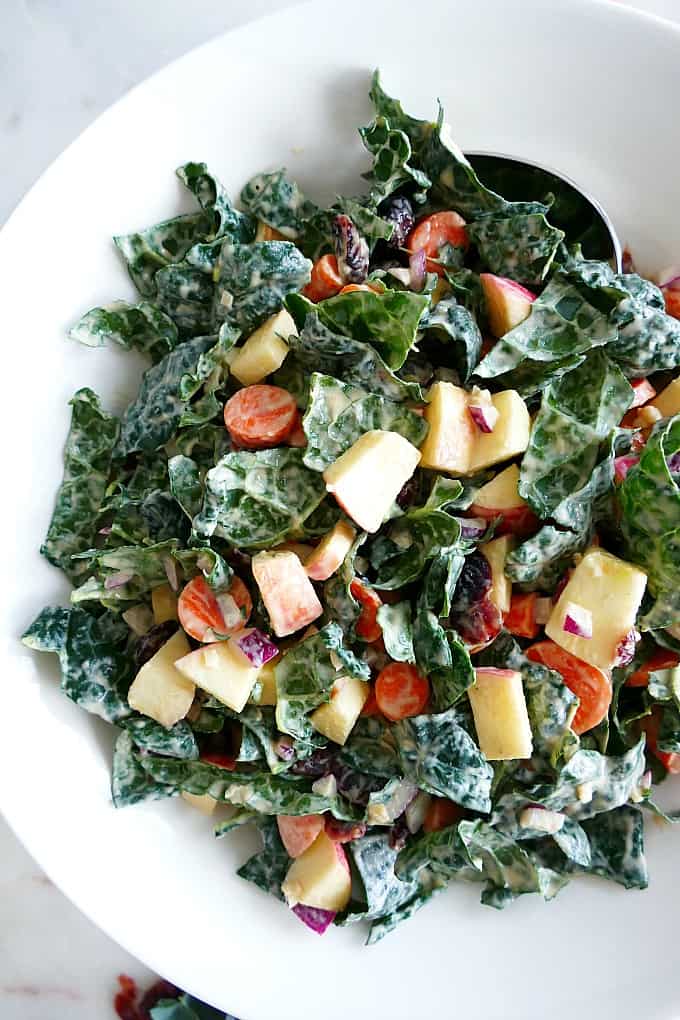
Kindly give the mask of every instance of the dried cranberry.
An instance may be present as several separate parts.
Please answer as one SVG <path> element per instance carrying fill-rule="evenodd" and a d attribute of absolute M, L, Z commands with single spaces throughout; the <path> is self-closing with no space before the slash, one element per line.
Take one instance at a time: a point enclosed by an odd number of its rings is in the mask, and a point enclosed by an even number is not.
<path fill-rule="evenodd" d="M 363 822 L 341 821 L 328 815 L 325 825 L 325 830 L 328 835 L 334 842 L 345 843 L 365 836 L 367 825 Z"/>
<path fill-rule="evenodd" d="M 413 477 L 405 483 L 396 498 L 396 502 L 400 508 L 405 510 L 413 504 L 418 492 L 418 484 L 415 478 Z"/>
<path fill-rule="evenodd" d="M 331 768 L 334 756 L 334 752 L 326 748 L 321 748 L 316 750 L 306 758 L 300 759 L 293 763 L 290 769 L 291 773 L 313 779 L 320 778 L 333 770 Z"/>
<path fill-rule="evenodd" d="M 352 803 L 361 806 L 367 805 L 371 793 L 376 792 L 385 786 L 385 778 L 358 772 L 346 766 L 335 764 L 331 769 L 336 779 L 339 793 Z"/>
<path fill-rule="evenodd" d="M 400 850 L 404 848 L 408 839 L 410 833 L 406 821 L 405 816 L 402 816 L 396 820 L 389 830 L 389 844 L 392 849 L 396 850 Z"/>
<path fill-rule="evenodd" d="M 171 638 L 178 628 L 177 622 L 170 620 L 152 627 L 146 634 L 139 637 L 135 649 L 135 664 L 137 670 L 156 654 L 161 647 Z"/>
<path fill-rule="evenodd" d="M 476 551 L 467 557 L 452 599 L 450 621 L 465 643 L 471 646 L 481 646 L 487 644 L 496 637 L 502 628 L 502 615 L 496 605 L 487 597 L 492 585 L 492 574 L 489 562 L 482 553 Z"/>
<path fill-rule="evenodd" d="M 452 610 L 455 614 L 464 613 L 471 607 L 482 601 L 488 593 L 492 585 L 492 574 L 489 562 L 482 553 L 476 551 L 467 556 L 451 602 Z"/>
<path fill-rule="evenodd" d="M 360 284 L 365 280 L 368 274 L 369 260 L 369 250 L 367 242 L 361 235 L 351 219 L 342 213 L 334 217 L 332 232 L 339 271 L 341 276 L 346 283 Z"/>
<path fill-rule="evenodd" d="M 465 643 L 471 646 L 482 646 L 491 642 L 501 632 L 503 620 L 501 612 L 496 605 L 487 598 L 485 598 L 459 615 L 452 614 L 452 623 Z"/>
<path fill-rule="evenodd" d="M 385 200 L 380 207 L 380 216 L 393 225 L 393 233 L 388 243 L 391 247 L 399 248 L 404 246 L 408 235 L 414 226 L 415 218 L 412 205 L 408 198 L 400 195 L 395 195 Z"/>

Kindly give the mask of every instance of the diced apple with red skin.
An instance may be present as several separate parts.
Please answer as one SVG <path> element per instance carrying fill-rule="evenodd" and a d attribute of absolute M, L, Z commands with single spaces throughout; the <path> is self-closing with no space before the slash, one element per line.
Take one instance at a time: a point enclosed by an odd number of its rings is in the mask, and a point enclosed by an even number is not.
<path fill-rule="evenodd" d="M 538 527 L 538 519 L 518 491 L 520 472 L 517 465 L 512 464 L 479 489 L 470 508 L 470 516 L 490 520 L 502 518 L 496 530 L 498 536 L 506 534 L 527 535 Z"/>
<path fill-rule="evenodd" d="M 531 305 L 536 299 L 536 295 L 511 279 L 502 277 L 489 273 L 481 273 L 480 280 L 486 300 L 486 307 L 490 330 L 495 337 L 500 338 L 520 324 L 530 315 Z"/>
<path fill-rule="evenodd" d="M 323 475 L 328 492 L 334 495 L 338 503 L 359 527 L 370 533 L 376 532 L 380 527 L 405 483 L 410 479 L 421 458 L 420 451 L 398 433 L 380 430 L 372 430 L 365 433 L 344 453 L 324 471 Z"/>
<path fill-rule="evenodd" d="M 507 613 L 510 608 L 512 589 L 511 580 L 505 576 L 505 564 L 507 557 L 514 546 L 513 536 L 505 535 L 479 546 L 479 551 L 485 556 L 491 568 L 492 578 L 492 585 L 487 597 L 497 606 L 501 613 Z"/>
<path fill-rule="evenodd" d="M 324 581 L 331 577 L 340 567 L 348 553 L 356 536 L 356 532 L 347 521 L 339 521 L 330 532 L 325 535 L 305 562 L 305 569 L 308 577 L 316 581 Z"/>
<path fill-rule="evenodd" d="M 309 815 L 293 816 L 281 815 L 277 816 L 277 823 L 281 839 L 288 854 L 291 858 L 296 859 L 302 855 L 314 842 L 319 834 L 325 827 L 325 818 L 319 814 L 311 814 Z"/>
<path fill-rule="evenodd" d="M 291 864 L 281 888 L 288 904 L 292 907 L 299 903 L 310 906 L 332 911 L 342 911 L 349 901 L 351 893 L 351 880 L 349 867 L 343 845 L 331 840 L 324 832 L 320 832 L 313 844 Z"/>
<path fill-rule="evenodd" d="M 605 671 L 611 669 L 617 662 L 620 645 L 634 627 L 638 610 L 646 588 L 647 576 L 642 570 L 599 548 L 591 548 L 584 555 L 573 571 L 556 604 L 545 627 L 546 635 L 567 651 L 593 666 Z M 592 635 L 589 639 L 564 630 L 565 619 L 570 602 L 575 604 L 592 615 Z"/>
<path fill-rule="evenodd" d="M 277 637 L 287 636 L 307 626 L 323 614 L 323 608 L 299 558 L 293 552 L 261 552 L 254 556 L 251 562 L 252 571 L 271 621 L 273 629 Z"/>
<path fill-rule="evenodd" d="M 176 661 L 189 652 L 190 647 L 183 631 L 179 628 L 176 633 L 141 667 L 128 691 L 128 702 L 131 708 L 153 719 L 165 727 L 170 727 L 185 717 L 193 702 L 195 694 L 195 684 L 177 669 Z"/>
<path fill-rule="evenodd" d="M 528 759 L 532 753 L 532 735 L 524 693 L 521 673 L 512 670 L 491 668 L 476 668 L 475 673 L 475 683 L 468 690 L 480 748 L 489 761 Z"/>
<path fill-rule="evenodd" d="M 227 640 L 206 645 L 178 659 L 174 665 L 181 674 L 236 712 L 241 712 L 245 706 L 259 673 L 259 668 L 254 666 L 238 646 L 237 641 L 240 635 L 237 633 Z"/>

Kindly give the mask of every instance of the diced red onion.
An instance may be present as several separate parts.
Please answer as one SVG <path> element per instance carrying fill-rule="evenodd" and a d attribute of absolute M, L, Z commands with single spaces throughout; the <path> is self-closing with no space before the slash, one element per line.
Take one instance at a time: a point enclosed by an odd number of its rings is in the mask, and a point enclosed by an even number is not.
<path fill-rule="evenodd" d="M 563 632 L 585 639 L 592 639 L 592 612 L 586 608 L 574 602 L 568 602 L 563 623 Z"/>
<path fill-rule="evenodd" d="M 622 455 L 614 459 L 614 472 L 616 481 L 621 482 L 625 479 L 629 470 L 639 462 L 639 456 L 635 455 Z"/>
<path fill-rule="evenodd" d="M 411 834 L 415 834 L 421 829 L 432 800 L 431 796 L 425 792 L 421 791 L 410 804 L 406 806 L 405 813 L 406 823 Z"/>
<path fill-rule="evenodd" d="M 461 536 L 464 538 L 474 539 L 479 537 L 485 533 L 489 525 L 488 521 L 481 518 L 459 518 L 459 522 L 461 527 Z"/>
<path fill-rule="evenodd" d="M 480 431 L 487 434 L 492 432 L 499 418 L 499 413 L 492 403 L 485 404 L 469 404 L 468 409 L 471 417 L 474 423 Z"/>
<path fill-rule="evenodd" d="M 680 290 L 680 265 L 672 265 L 662 270 L 657 277 L 657 285 L 663 290 Z"/>
<path fill-rule="evenodd" d="M 293 759 L 295 755 L 295 750 L 291 738 L 282 735 L 278 740 L 273 743 L 274 750 L 278 757 L 285 761 L 289 761 Z"/>
<path fill-rule="evenodd" d="M 424 286 L 426 278 L 426 264 L 427 262 L 425 250 L 422 248 L 414 252 L 409 257 L 410 283 L 411 289 L 415 291 L 421 291 Z"/>
<path fill-rule="evenodd" d="M 534 613 L 536 623 L 542 625 L 548 622 L 552 611 L 553 605 L 552 599 L 548 597 L 541 597 L 536 599 Z"/>
<path fill-rule="evenodd" d="M 337 912 L 335 912 L 316 907 L 312 907 L 301 904 L 297 904 L 292 910 L 301 921 L 317 934 L 322 935 L 333 922 Z"/>
<path fill-rule="evenodd" d="M 107 535 L 111 534 L 112 530 L 112 526 L 110 526 L 112 525 L 106 526 L 99 529 L 98 534 L 103 535 Z"/>
<path fill-rule="evenodd" d="M 168 583 L 173 592 L 179 591 L 180 586 L 178 570 L 176 561 L 170 556 L 165 556 L 163 559 L 163 564 Z"/>
<path fill-rule="evenodd" d="M 668 461 L 668 469 L 671 474 L 675 474 L 680 473 L 680 452 L 676 452 L 678 453 L 673 454 Z"/>
<path fill-rule="evenodd" d="M 237 645 L 254 667 L 261 667 L 278 655 L 279 649 L 271 640 L 267 635 L 257 629 L 253 629 L 242 636 L 237 640 Z"/>
<path fill-rule="evenodd" d="M 105 580 L 104 585 L 106 590 L 110 590 L 118 588 L 128 583 L 133 577 L 135 573 L 128 571 L 121 571 L 108 575 Z"/>
<path fill-rule="evenodd" d="M 631 628 L 618 645 L 616 651 L 615 666 L 621 666 L 626 665 L 631 662 L 635 654 L 635 647 L 637 643 L 641 638 L 640 634 L 635 628 Z"/>

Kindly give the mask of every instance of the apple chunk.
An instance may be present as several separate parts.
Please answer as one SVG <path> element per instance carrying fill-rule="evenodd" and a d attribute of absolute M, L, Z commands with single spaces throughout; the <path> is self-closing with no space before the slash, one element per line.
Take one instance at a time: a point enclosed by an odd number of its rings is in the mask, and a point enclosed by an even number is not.
<path fill-rule="evenodd" d="M 282 365 L 288 353 L 289 348 L 283 337 L 287 337 L 297 332 L 293 319 L 286 310 L 282 309 L 252 333 L 241 347 L 237 349 L 230 367 L 232 375 L 245 386 L 260 382 Z"/>
<path fill-rule="evenodd" d="M 264 664 L 259 671 L 257 679 L 258 687 L 254 689 L 249 699 L 250 702 L 259 706 L 274 706 L 277 702 L 277 694 L 275 669 L 277 664 L 280 660 L 280 656 L 277 657 Z"/>
<path fill-rule="evenodd" d="M 430 388 L 425 416 L 430 428 L 421 449 L 421 467 L 456 474 L 467 474 L 470 468 L 472 446 L 476 436 L 477 430 L 470 416 L 468 408 L 468 395 L 466 391 L 449 382 L 437 382 Z"/>
<path fill-rule="evenodd" d="M 254 556 L 251 562 L 252 571 L 271 621 L 275 634 L 279 637 L 287 636 L 307 626 L 322 614 L 323 608 L 299 558 L 294 552 L 261 552 Z"/>
<path fill-rule="evenodd" d="M 481 273 L 480 280 L 485 298 L 490 331 L 494 336 L 499 338 L 514 328 L 526 319 L 530 313 L 532 304 L 536 299 L 536 295 L 511 279 L 494 275 L 490 273 Z"/>
<path fill-rule="evenodd" d="M 402 487 L 411 477 L 422 456 L 419 450 L 398 433 L 380 430 L 373 430 L 365 433 L 343 454 L 323 472 L 328 492 L 334 495 L 338 503 L 363 530 L 372 533 L 379 529 Z"/>
<path fill-rule="evenodd" d="M 431 387 L 425 417 L 429 425 L 429 431 L 421 450 L 422 455 L 421 466 L 455 475 L 466 475 L 512 458 L 525 451 L 529 443 L 530 417 L 525 403 L 516 391 L 510 390 L 491 395 L 484 394 L 485 401 L 493 412 L 493 427 L 486 433 L 474 424 L 469 408 L 478 398 L 451 383 L 438 382 Z"/>
<path fill-rule="evenodd" d="M 497 474 L 487 483 L 478 490 L 475 496 L 473 507 L 493 510 L 499 513 L 505 510 L 523 507 L 527 505 L 525 501 L 519 493 L 518 486 L 520 475 L 519 466 L 512 464 Z"/>
<path fill-rule="evenodd" d="M 139 670 L 128 692 L 128 702 L 131 708 L 153 719 L 165 727 L 170 727 L 185 717 L 193 702 L 195 694 L 195 685 L 177 669 L 175 663 L 191 649 L 183 631 L 179 629 Z"/>
<path fill-rule="evenodd" d="M 151 598 L 154 621 L 156 625 L 169 621 L 178 621 L 178 599 L 176 594 L 172 590 L 168 584 L 163 584 L 152 589 L 151 594 Z"/>
<path fill-rule="evenodd" d="M 528 448 L 530 432 L 530 417 L 525 402 L 515 390 L 506 390 L 492 395 L 491 402 L 498 414 L 498 418 L 492 432 L 486 433 L 478 431 L 472 447 L 471 460 L 468 470 L 471 473 L 510 459 L 524 452 Z"/>
<path fill-rule="evenodd" d="M 638 610 L 646 588 L 647 576 L 642 570 L 599 548 L 592 548 L 585 553 L 572 574 L 550 616 L 545 628 L 546 633 L 554 642 L 584 661 L 603 670 L 609 670 L 617 663 L 619 647 L 634 627 Z M 574 604 L 590 615 L 592 634 L 590 639 L 564 630 L 570 604 Z"/>
<path fill-rule="evenodd" d="M 349 868 L 344 849 L 340 843 L 333 842 L 324 832 L 320 832 L 313 844 L 292 863 L 282 885 L 282 891 L 289 905 L 293 907 L 299 903 L 309 906 L 332 911 L 340 911 L 348 904 L 351 892 L 351 881 Z"/>
<path fill-rule="evenodd" d="M 508 534 L 524 535 L 534 530 L 538 522 L 530 507 L 519 494 L 518 487 L 520 472 L 517 464 L 511 464 L 478 490 L 470 510 L 470 516 L 488 520 L 501 519 L 496 529 L 496 535 Z"/>
<path fill-rule="evenodd" d="M 319 834 L 325 828 L 325 820 L 322 814 L 311 814 L 309 815 L 293 816 L 281 815 L 277 816 L 277 823 L 281 839 L 289 856 L 294 859 L 300 857 L 314 842 Z"/>
<path fill-rule="evenodd" d="M 477 668 L 475 672 L 475 683 L 468 691 L 480 748 L 488 760 L 494 761 L 530 758 L 532 753 L 532 736 L 522 682 L 521 673 L 512 670 L 488 668 Z"/>
<path fill-rule="evenodd" d="M 511 581 L 505 576 L 505 562 L 515 543 L 513 537 L 509 535 L 505 535 L 479 546 L 479 551 L 485 556 L 491 568 L 492 578 L 492 585 L 488 595 L 489 599 L 497 606 L 501 613 L 507 613 L 510 608 L 512 589 Z"/>
<path fill-rule="evenodd" d="M 236 642 L 239 636 L 238 632 L 227 640 L 205 645 L 179 659 L 175 665 L 181 674 L 236 712 L 241 712 L 245 706 L 259 673 L 259 668 L 253 666 Z"/>
<path fill-rule="evenodd" d="M 305 562 L 305 569 L 308 577 L 316 581 L 324 581 L 331 577 L 342 564 L 353 543 L 357 532 L 345 521 L 339 521 L 330 532 L 324 536 Z"/>
<path fill-rule="evenodd" d="M 340 677 L 334 682 L 330 701 L 322 705 L 311 714 L 310 720 L 315 729 L 336 743 L 344 745 L 358 718 L 370 693 L 370 688 L 367 683 L 352 677 Z"/>

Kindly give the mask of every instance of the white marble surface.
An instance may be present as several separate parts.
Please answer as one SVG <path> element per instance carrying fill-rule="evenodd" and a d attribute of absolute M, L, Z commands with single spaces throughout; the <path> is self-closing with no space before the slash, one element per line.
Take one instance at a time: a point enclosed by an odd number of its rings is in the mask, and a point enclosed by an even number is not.
<path fill-rule="evenodd" d="M 290 5 L 289 0 L 169 0 L 21 0 L 0 0 L 0 225 L 50 161 L 102 110 L 140 80 L 178 55 L 230 27 Z M 153 977 L 83 917 L 46 878 L 0 819 L 0 1018 L 8 1020 L 113 1020 L 112 1001 L 118 973 L 128 973 L 144 985 Z M 680 0 L 637 0 L 636 7 L 680 21 Z"/>

